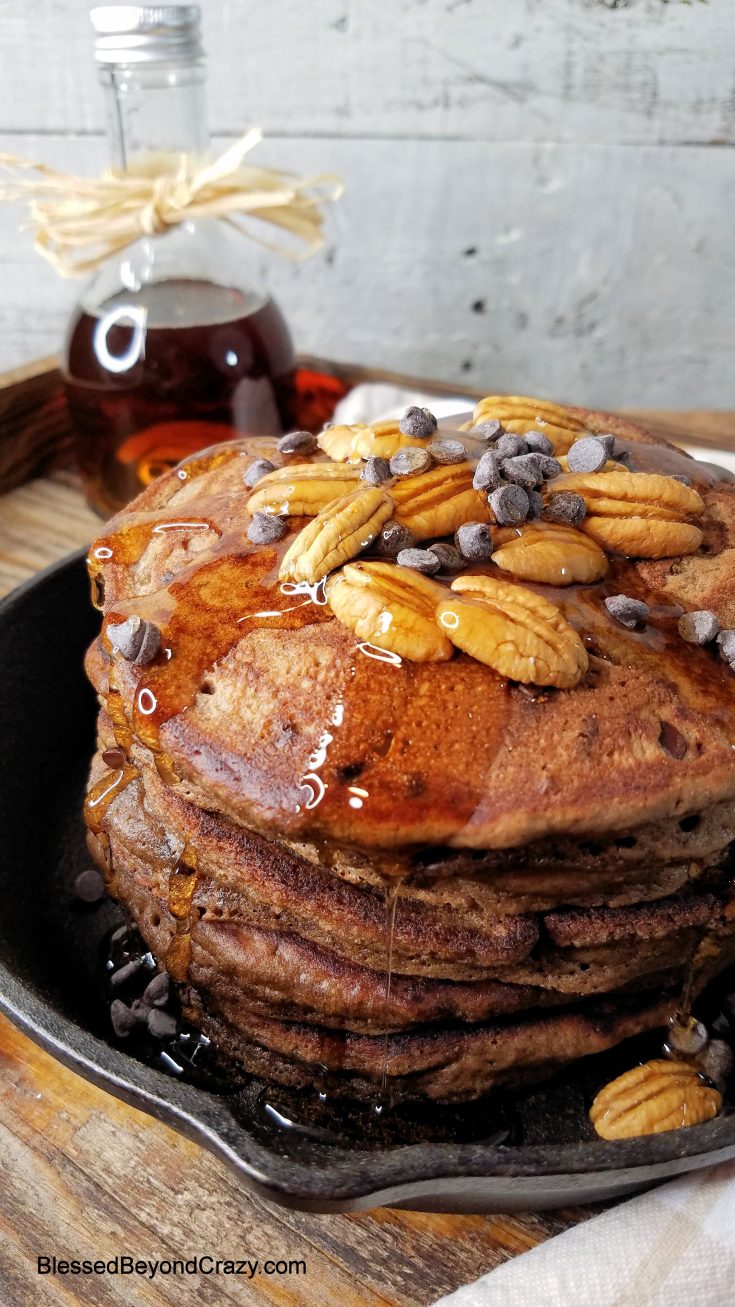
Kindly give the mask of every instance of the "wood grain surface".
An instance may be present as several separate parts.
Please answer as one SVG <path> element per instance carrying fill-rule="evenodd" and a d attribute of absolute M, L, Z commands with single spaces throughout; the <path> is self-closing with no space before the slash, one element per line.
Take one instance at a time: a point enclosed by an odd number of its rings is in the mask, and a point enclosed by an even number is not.
<path fill-rule="evenodd" d="M 424 1307 L 443 1294 L 590 1215 L 592 1209 L 509 1216 L 436 1215 L 381 1209 L 364 1214 L 323 1216 L 287 1211 L 248 1193 L 223 1163 L 166 1127 L 96 1089 L 57 1063 L 0 1017 L 0 1307 L 186 1307 L 190 1304 L 271 1304 L 276 1307 Z M 75 474 L 61 469 L 0 496 L 0 592 L 6 592 L 44 566 L 92 539 L 100 520 L 85 506 Z M 124 1254 L 153 1262 L 207 1255 L 217 1258 L 306 1262 L 306 1272 L 256 1276 L 158 1275 L 154 1278 L 106 1275 L 39 1277 L 36 1257 L 110 1259 Z M 661 434 L 735 449 L 735 413 L 643 414 Z"/>

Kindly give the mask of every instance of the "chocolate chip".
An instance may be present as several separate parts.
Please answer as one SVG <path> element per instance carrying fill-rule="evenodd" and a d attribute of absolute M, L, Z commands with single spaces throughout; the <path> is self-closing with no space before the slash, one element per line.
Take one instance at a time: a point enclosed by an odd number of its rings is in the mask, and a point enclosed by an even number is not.
<path fill-rule="evenodd" d="M 114 1033 L 119 1039 L 128 1037 L 137 1024 L 136 1019 L 130 1008 L 120 1000 L 116 999 L 110 1004 L 110 1017 Z"/>
<path fill-rule="evenodd" d="M 556 458 L 540 453 L 535 455 L 539 460 L 543 478 L 546 481 L 554 479 L 561 474 L 563 470 L 561 464 Z"/>
<path fill-rule="evenodd" d="M 143 964 L 141 959 L 137 958 L 133 958 L 113 972 L 110 978 L 110 983 L 115 987 L 123 985 L 133 978 L 141 969 Z"/>
<path fill-rule="evenodd" d="M 360 475 L 361 480 L 372 486 L 377 486 L 390 479 L 392 474 L 388 460 L 380 457 L 371 457 L 367 459 Z"/>
<path fill-rule="evenodd" d="M 250 541 L 256 544 L 267 544 L 276 542 L 282 538 L 286 530 L 286 525 L 283 519 L 277 516 L 260 512 L 255 512 L 252 517 L 247 529 L 247 536 Z"/>
<path fill-rule="evenodd" d="M 124 752 L 120 747 L 116 747 L 103 751 L 101 756 L 104 763 L 110 768 L 115 769 L 119 769 L 123 767 L 126 761 Z"/>
<path fill-rule="evenodd" d="M 399 450 L 390 460 L 389 466 L 391 474 L 397 476 L 410 476 L 422 473 L 428 470 L 432 464 L 432 458 L 427 449 L 413 446 L 408 446 Z"/>
<path fill-rule="evenodd" d="M 97 868 L 91 868 L 83 871 L 77 876 L 74 882 L 74 893 L 82 902 L 93 903 L 100 901 L 105 895 L 105 885 L 103 877 Z"/>
<path fill-rule="evenodd" d="M 414 535 L 407 527 L 392 518 L 384 525 L 376 542 L 376 550 L 385 557 L 395 557 L 403 550 L 410 549 L 414 543 Z"/>
<path fill-rule="evenodd" d="M 727 629 L 721 631 L 717 637 L 717 643 L 720 655 L 735 671 L 735 629 Z"/>
<path fill-rule="evenodd" d="M 681 615 L 678 624 L 678 630 L 683 639 L 691 644 L 703 645 L 712 641 L 717 637 L 720 627 L 716 616 L 711 610 L 698 610 Z"/>
<path fill-rule="evenodd" d="M 151 1008 L 150 1004 L 146 1002 L 143 998 L 136 998 L 132 1003 L 130 1009 L 136 1020 L 140 1024 L 147 1024 L 148 1018 Z"/>
<path fill-rule="evenodd" d="M 531 520 L 539 518 L 541 516 L 543 508 L 543 500 L 541 494 L 536 489 L 528 491 L 529 504 L 528 519 Z"/>
<path fill-rule="evenodd" d="M 290 454 L 294 453 L 307 454 L 314 452 L 317 448 L 316 438 L 311 432 L 303 431 L 296 431 L 285 434 L 277 441 L 277 449 L 283 454 Z"/>
<path fill-rule="evenodd" d="M 162 971 L 151 980 L 144 991 L 142 998 L 145 1004 L 152 1007 L 164 1007 L 169 1000 L 171 991 L 170 977 L 167 972 Z"/>
<path fill-rule="evenodd" d="M 464 462 L 467 456 L 465 446 L 458 440 L 433 440 L 427 447 L 428 451 L 435 463 L 442 465 L 459 463 Z"/>
<path fill-rule="evenodd" d="M 160 631 L 154 623 L 146 621 L 136 614 L 121 623 L 107 623 L 106 632 L 114 651 L 119 652 L 126 660 L 138 665 L 144 665 L 152 661 L 159 651 L 161 640 Z"/>
<path fill-rule="evenodd" d="M 243 479 L 246 485 L 252 487 L 262 478 L 275 470 L 275 465 L 268 459 L 261 458 L 254 461 L 248 468 L 244 474 Z"/>
<path fill-rule="evenodd" d="M 529 497 L 524 489 L 518 485 L 506 485 L 494 490 L 489 497 L 489 502 L 498 525 L 516 525 L 526 519 L 530 505 Z"/>
<path fill-rule="evenodd" d="M 590 436 L 579 439 L 570 447 L 567 457 L 567 463 L 570 472 L 581 473 L 594 473 L 602 470 L 608 459 L 608 453 L 605 443 L 596 437 Z"/>
<path fill-rule="evenodd" d="M 519 436 L 514 434 L 505 434 L 496 442 L 495 449 L 501 459 L 512 458 L 519 456 L 528 452 L 525 440 Z"/>
<path fill-rule="evenodd" d="M 175 1038 L 178 1028 L 178 1022 L 175 1016 L 158 1008 L 154 1008 L 149 1013 L 147 1023 L 149 1033 L 156 1039 L 163 1040 Z"/>
<path fill-rule="evenodd" d="M 455 535 L 455 543 L 462 557 L 467 561 L 481 561 L 490 557 L 493 549 L 493 544 L 488 525 L 484 523 L 467 523 L 459 527 Z"/>
<path fill-rule="evenodd" d="M 506 433 L 501 421 L 494 420 L 481 423 L 472 429 L 472 436 L 488 442 L 495 442 Z"/>
<path fill-rule="evenodd" d="M 698 1069 L 706 1075 L 719 1090 L 723 1091 L 735 1067 L 735 1058 L 729 1044 L 722 1040 L 712 1040 L 703 1050 L 697 1058 Z"/>
<path fill-rule="evenodd" d="M 525 433 L 523 437 L 528 448 L 531 452 L 536 452 L 548 455 L 554 455 L 554 446 L 552 441 L 543 433 L 537 430 L 533 430 Z"/>
<path fill-rule="evenodd" d="M 648 605 L 641 601 L 634 599 L 622 594 L 618 594 L 605 599 L 605 606 L 609 613 L 622 625 L 628 629 L 632 629 L 646 621 L 650 611 Z"/>
<path fill-rule="evenodd" d="M 529 453 L 504 460 L 502 467 L 503 476 L 512 483 L 521 485 L 527 489 L 531 489 L 541 484 L 543 480 L 542 468 L 540 460 L 542 456 L 533 453 Z"/>
<path fill-rule="evenodd" d="M 408 548 L 400 551 L 397 556 L 397 563 L 402 566 L 416 570 L 427 575 L 432 575 L 440 570 L 440 560 L 430 549 Z"/>
<path fill-rule="evenodd" d="M 494 490 L 501 486 L 503 481 L 500 456 L 493 450 L 487 450 L 480 458 L 477 464 L 473 478 L 473 487 L 477 490 Z"/>
<path fill-rule="evenodd" d="M 586 514 L 586 504 L 584 498 L 578 494 L 568 491 L 562 491 L 550 495 L 543 508 L 542 516 L 545 521 L 553 522 L 562 524 L 577 525 L 583 520 Z"/>
<path fill-rule="evenodd" d="M 421 438 L 426 438 L 432 435 L 437 429 L 437 419 L 428 409 L 416 406 L 410 406 L 406 410 L 399 424 L 400 431 L 406 435 Z"/>
<path fill-rule="evenodd" d="M 688 746 L 686 739 L 680 731 L 668 721 L 662 721 L 660 724 L 659 743 L 664 750 L 677 760 L 681 760 L 686 754 Z"/>
<path fill-rule="evenodd" d="M 704 1025 L 693 1017 L 685 1018 L 677 1016 L 671 1020 L 668 1036 L 666 1041 L 670 1048 L 677 1052 L 689 1057 L 694 1057 L 701 1053 L 708 1043 L 708 1034 Z"/>
<path fill-rule="evenodd" d="M 595 433 L 593 438 L 603 445 L 608 459 L 612 458 L 616 442 L 616 438 L 613 434 L 605 433 L 603 434 Z"/>
<path fill-rule="evenodd" d="M 439 542 L 429 546 L 429 552 L 433 553 L 439 560 L 441 566 L 441 570 L 447 572 L 459 571 L 464 566 L 464 561 L 458 549 L 453 545 L 447 543 Z"/>

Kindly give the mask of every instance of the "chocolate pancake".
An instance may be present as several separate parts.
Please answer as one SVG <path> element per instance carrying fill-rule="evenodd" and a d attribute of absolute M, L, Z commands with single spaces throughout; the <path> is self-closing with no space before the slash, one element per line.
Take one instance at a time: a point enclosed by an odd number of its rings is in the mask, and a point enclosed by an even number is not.
<path fill-rule="evenodd" d="M 686 643 L 677 629 L 682 611 L 711 607 L 724 629 L 735 625 L 735 490 L 680 453 L 610 415 L 569 409 L 571 428 L 615 435 L 630 471 L 689 480 L 704 501 L 697 529 L 665 506 L 629 499 L 624 508 L 702 538 L 696 551 L 664 560 L 610 554 L 604 579 L 566 586 L 529 580 L 525 592 L 551 601 L 583 655 L 585 669 L 571 688 L 521 685 L 465 651 L 432 662 L 394 656 L 357 636 L 332 613 L 321 582 L 279 578 L 283 558 L 312 518 L 284 515 L 285 535 L 274 543 L 252 544 L 245 473 L 257 453 L 286 468 L 305 461 L 246 440 L 214 448 L 165 475 L 108 525 L 89 553 L 93 592 L 106 617 L 102 634 L 89 650 L 86 667 L 100 698 L 99 739 L 86 810 L 91 851 L 106 873 L 109 891 L 127 905 L 148 945 L 181 986 L 187 1012 L 244 1068 L 294 1085 L 314 1081 L 325 1067 L 349 1094 L 365 1095 L 384 1079 L 398 1092 L 447 1099 L 478 1096 L 498 1084 L 521 1082 L 667 1020 L 688 978 L 692 993 L 735 956 L 731 845 L 735 831 L 735 679 L 717 646 Z M 604 601 L 619 594 L 648 604 L 646 623 L 617 621 Z M 113 635 L 131 622 L 151 649 L 121 651 Z M 471 431 L 459 433 L 471 462 L 485 448 Z M 470 568 L 479 577 L 501 575 L 492 560 Z M 557 485 L 576 485 L 572 465 Z M 489 511 L 477 492 L 477 516 Z"/>

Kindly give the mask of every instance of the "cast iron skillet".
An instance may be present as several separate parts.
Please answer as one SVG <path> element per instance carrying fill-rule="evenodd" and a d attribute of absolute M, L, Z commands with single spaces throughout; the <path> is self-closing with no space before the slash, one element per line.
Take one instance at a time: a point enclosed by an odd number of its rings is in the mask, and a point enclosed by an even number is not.
<path fill-rule="evenodd" d="M 256 1123 L 249 1091 L 216 1092 L 174 1079 L 115 1045 L 100 990 L 100 941 L 119 918 L 119 908 L 108 902 L 91 910 L 76 903 L 69 889 L 78 871 L 86 864 L 80 813 L 85 775 L 93 745 L 95 703 L 82 669 L 82 656 L 99 620 L 90 605 L 83 559 L 79 553 L 38 575 L 0 605 L 0 1008 L 42 1047 L 81 1075 L 225 1157 L 250 1187 L 285 1205 L 320 1211 L 353 1210 L 382 1204 L 455 1211 L 534 1209 L 620 1196 L 658 1180 L 735 1155 L 735 1114 L 690 1129 L 610 1144 L 584 1137 L 585 1100 L 572 1077 L 524 1097 L 525 1113 L 531 1124 L 520 1144 L 426 1142 L 378 1148 L 344 1147 Z"/>

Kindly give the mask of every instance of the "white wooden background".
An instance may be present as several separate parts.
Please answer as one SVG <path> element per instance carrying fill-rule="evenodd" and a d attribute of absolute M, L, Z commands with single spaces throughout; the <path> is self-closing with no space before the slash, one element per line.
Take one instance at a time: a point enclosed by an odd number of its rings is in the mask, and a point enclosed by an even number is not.
<path fill-rule="evenodd" d="M 339 170 L 347 186 L 329 254 L 301 267 L 272 262 L 270 278 L 303 350 L 493 389 L 533 391 L 610 406 L 735 407 L 735 151 L 735 0 L 314 0 L 204 0 L 205 35 L 210 64 L 210 119 L 217 139 L 231 137 L 255 121 L 269 133 L 259 159 L 300 170 Z M 102 97 L 93 63 L 86 4 L 79 0 L 0 0 L 0 147 L 82 171 L 94 171 L 105 158 Z M 9 366 L 56 349 L 77 286 L 60 280 L 32 253 L 30 236 L 17 232 L 18 213 L 0 207 L 0 366 Z"/>

